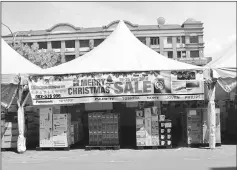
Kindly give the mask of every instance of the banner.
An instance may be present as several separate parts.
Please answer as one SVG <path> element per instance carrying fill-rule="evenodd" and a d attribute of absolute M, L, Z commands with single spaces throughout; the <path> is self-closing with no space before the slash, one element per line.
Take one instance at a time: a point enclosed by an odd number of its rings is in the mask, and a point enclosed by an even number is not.
<path fill-rule="evenodd" d="M 161 72 L 150 72 L 128 73 L 86 74 L 55 76 L 33 76 L 29 77 L 29 87 L 34 106 L 35 105 L 67 104 L 78 103 L 101 102 L 115 102 L 138 101 L 152 101 L 156 100 L 165 101 L 201 100 L 204 100 L 204 88 L 203 73 L 199 71 L 194 71 L 190 72 L 184 71 L 175 72 L 165 71 Z"/>

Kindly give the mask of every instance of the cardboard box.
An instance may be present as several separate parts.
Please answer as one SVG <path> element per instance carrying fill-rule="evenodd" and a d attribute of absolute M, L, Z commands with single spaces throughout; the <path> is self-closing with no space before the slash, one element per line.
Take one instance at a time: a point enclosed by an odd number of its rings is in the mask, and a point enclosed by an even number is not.
<path fill-rule="evenodd" d="M 159 146 L 159 136 L 152 136 L 152 146 Z"/>
<path fill-rule="evenodd" d="M 165 115 L 159 115 L 159 121 L 165 121 Z"/>
<path fill-rule="evenodd" d="M 152 146 L 152 137 L 150 135 L 145 138 L 146 142 L 146 146 Z"/>
<path fill-rule="evenodd" d="M 151 108 L 144 108 L 144 114 L 145 118 L 151 118 Z"/>
<path fill-rule="evenodd" d="M 144 117 L 144 115 L 143 110 L 136 110 L 136 117 Z"/>
<path fill-rule="evenodd" d="M 17 148 L 17 142 L 6 141 L 4 142 L 1 143 L 1 148 Z"/>
<path fill-rule="evenodd" d="M 146 133 L 147 135 L 146 131 L 140 131 L 142 130 L 136 132 L 136 137 L 139 138 L 146 138 Z"/>
<path fill-rule="evenodd" d="M 165 146 L 166 145 L 166 141 L 164 140 L 160 140 L 160 146 Z"/>
<path fill-rule="evenodd" d="M 142 138 L 137 138 L 136 140 L 137 146 L 146 146 L 146 139 Z"/>

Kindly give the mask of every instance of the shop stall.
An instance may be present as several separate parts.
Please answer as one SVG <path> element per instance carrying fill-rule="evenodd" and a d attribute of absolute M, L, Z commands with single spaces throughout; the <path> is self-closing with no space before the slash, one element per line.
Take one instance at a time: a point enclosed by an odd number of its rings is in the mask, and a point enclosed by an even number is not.
<path fill-rule="evenodd" d="M 130 31 L 126 26 L 122 20 L 116 28 L 106 40 L 90 52 L 79 58 L 52 68 L 47 69 L 38 74 L 29 76 L 29 88 L 34 107 L 44 107 L 46 108 L 59 106 L 66 107 L 69 105 L 76 105 L 80 107 L 79 112 L 82 113 L 82 119 L 84 135 L 84 143 L 88 148 L 97 147 L 106 147 L 113 146 L 114 148 L 125 147 L 136 147 L 172 146 L 173 137 L 179 138 L 172 135 L 172 131 L 181 124 L 177 117 L 180 119 L 181 112 L 187 112 L 186 108 L 196 108 L 198 101 L 202 101 L 202 106 L 206 107 L 204 100 L 204 80 L 202 68 L 173 60 L 159 54 L 140 42 Z M 63 139 L 54 138 L 54 132 L 48 131 L 49 135 L 48 142 L 61 141 Z M 77 113 L 74 111 L 64 111 L 59 112 L 70 114 Z M 191 114 L 197 114 L 194 110 Z M 53 126 L 51 122 L 49 129 Z M 175 109 L 180 108 L 179 112 Z M 195 106 L 190 103 L 194 102 Z"/>
<path fill-rule="evenodd" d="M 218 104 L 221 110 L 221 114 L 223 118 L 223 130 L 225 130 L 226 128 L 225 135 L 231 134 L 233 137 L 236 142 L 236 139 L 236 104 L 236 70 L 237 72 L 236 63 L 236 39 L 228 48 L 223 51 L 222 55 L 206 65 L 205 67 L 209 69 L 210 79 L 210 85 L 209 85 L 211 93 L 211 98 L 212 102 L 217 101 Z M 215 116 L 211 115 L 210 120 L 213 120 Z M 228 129 L 226 124 L 228 124 Z M 211 108 L 214 109 L 214 107 Z M 213 123 L 215 123 L 214 120 Z"/>

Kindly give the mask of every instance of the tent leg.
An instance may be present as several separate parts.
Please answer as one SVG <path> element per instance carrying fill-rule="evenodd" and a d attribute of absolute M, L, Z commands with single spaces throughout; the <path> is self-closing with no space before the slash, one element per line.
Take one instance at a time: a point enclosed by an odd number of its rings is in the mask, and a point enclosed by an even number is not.
<path fill-rule="evenodd" d="M 24 103 L 21 103 L 23 92 L 23 90 L 21 89 L 19 89 L 18 92 L 19 97 L 17 101 L 18 107 L 18 124 L 19 134 L 17 144 L 17 151 L 20 153 L 24 153 L 26 150 L 26 146 L 25 129 L 25 119 L 24 110 L 24 106 L 29 96 L 29 92 L 27 95 L 23 102 Z"/>
<path fill-rule="evenodd" d="M 216 121 L 215 104 L 215 84 L 213 81 L 210 85 L 208 97 L 209 97 L 208 110 L 208 118 L 209 126 L 208 124 L 209 130 L 209 145 L 210 149 L 215 149 L 216 140 L 215 131 L 216 125 Z"/>

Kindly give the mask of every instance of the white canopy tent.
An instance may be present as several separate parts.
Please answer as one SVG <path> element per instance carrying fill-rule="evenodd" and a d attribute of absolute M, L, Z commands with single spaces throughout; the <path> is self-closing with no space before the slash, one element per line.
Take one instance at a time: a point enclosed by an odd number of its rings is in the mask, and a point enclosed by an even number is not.
<path fill-rule="evenodd" d="M 13 49 L 2 39 L 1 40 L 1 48 L 2 54 L 1 61 L 2 65 L 1 80 L 1 106 L 8 108 L 13 100 L 13 99 L 17 94 L 18 116 L 18 124 L 19 134 L 18 138 L 17 147 L 18 152 L 22 152 L 26 151 L 25 139 L 24 134 L 25 130 L 24 115 L 24 106 L 29 96 L 29 92 L 28 94 L 24 99 L 23 94 L 23 89 L 22 85 L 24 84 L 22 80 L 29 74 L 39 74 L 42 70 L 42 69 L 29 61 L 19 54 Z"/>
<path fill-rule="evenodd" d="M 236 39 L 227 49 L 222 52 L 221 56 L 212 61 L 205 66 L 213 71 L 213 78 L 216 78 L 220 86 L 227 92 L 229 92 L 236 88 L 236 80 L 237 74 L 236 76 L 237 71 L 236 62 Z"/>
<path fill-rule="evenodd" d="M 120 21 L 116 29 L 112 32 L 110 36 L 105 39 L 98 47 L 96 47 L 90 52 L 81 57 L 55 67 L 44 70 L 44 74 L 69 74 L 80 73 L 103 72 L 130 72 L 141 71 L 164 70 L 176 70 L 203 69 L 200 67 L 196 66 L 177 61 L 166 57 L 156 52 L 145 45 L 141 42 L 132 34 L 123 21 Z"/>
<path fill-rule="evenodd" d="M 13 49 L 2 39 L 1 40 L 1 48 L 2 54 L 1 61 L 2 65 L 1 76 L 1 82 L 2 84 L 6 84 L 17 83 L 17 80 L 15 83 L 14 78 L 16 81 L 15 77 L 20 75 L 23 76 L 24 76 L 28 74 L 38 74 L 42 72 L 42 69 L 36 65 L 32 63 L 26 59 Z"/>

